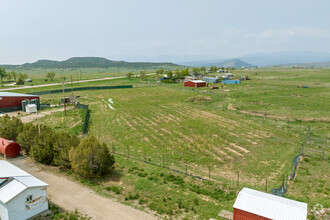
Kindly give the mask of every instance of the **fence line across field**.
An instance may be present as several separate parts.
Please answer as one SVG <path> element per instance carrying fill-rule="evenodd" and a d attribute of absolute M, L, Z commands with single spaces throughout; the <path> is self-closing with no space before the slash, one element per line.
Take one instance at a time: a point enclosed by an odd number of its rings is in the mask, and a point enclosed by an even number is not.
<path fill-rule="evenodd" d="M 169 157 L 163 154 L 159 155 L 158 154 L 159 158 L 154 156 L 152 158 L 148 156 L 146 151 L 140 152 L 140 156 L 136 157 L 136 151 L 134 156 L 133 156 L 129 146 L 127 146 L 124 152 L 118 152 L 112 144 L 112 150 L 113 154 L 126 158 L 142 162 L 150 165 L 159 167 L 178 173 L 198 179 L 205 181 L 211 181 L 219 183 L 230 182 L 232 186 L 236 185 L 237 188 L 244 187 L 240 183 L 240 173 L 238 172 L 236 181 L 230 180 L 219 180 L 220 177 L 217 176 L 213 173 L 220 168 L 219 167 L 206 165 L 204 166 L 198 166 L 198 170 L 192 169 L 188 162 L 180 162 L 171 160 Z M 297 156 L 293 158 L 291 170 L 282 175 L 282 185 L 278 188 L 273 188 L 271 191 L 272 194 L 280 196 L 284 196 L 287 191 L 289 185 L 294 179 L 296 175 L 297 167 L 301 158 L 304 154 L 305 151 L 312 150 L 308 148 L 307 149 L 303 143 L 300 148 Z M 266 193 L 269 186 L 275 185 L 274 180 L 264 178 L 265 188 Z M 311 132 L 310 126 L 306 136 L 306 140 L 308 140 Z M 313 152 L 319 152 L 321 151 L 313 150 Z M 192 166 L 196 168 L 196 165 Z M 270 184 L 272 180 L 273 184 Z M 188 171 L 188 166 L 190 168 Z M 233 183 L 237 182 L 237 184 Z M 214 168 L 219 168 L 215 169 Z"/>

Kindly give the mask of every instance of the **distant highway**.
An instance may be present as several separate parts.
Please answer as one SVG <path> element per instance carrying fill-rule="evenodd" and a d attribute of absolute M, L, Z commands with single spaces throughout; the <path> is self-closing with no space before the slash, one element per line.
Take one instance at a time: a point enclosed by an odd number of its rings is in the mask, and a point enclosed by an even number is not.
<path fill-rule="evenodd" d="M 20 87 L 8 88 L 0 89 L 0 91 L 9 91 L 23 89 L 33 88 L 46 87 L 59 85 L 63 85 L 63 83 L 53 83 L 51 84 L 46 84 L 31 86 L 24 86 Z M 120 76 L 116 77 L 109 77 L 96 79 L 84 80 L 76 81 L 72 81 L 72 83 L 79 83 L 90 82 L 97 81 L 110 80 L 115 79 L 126 78 L 126 76 Z M 71 81 L 67 82 L 64 82 L 64 84 L 71 84 Z M 153 75 L 156 73 L 151 73 L 149 74 L 145 74 L 148 75 Z M 136 76 L 140 76 L 138 75 L 133 75 Z"/>

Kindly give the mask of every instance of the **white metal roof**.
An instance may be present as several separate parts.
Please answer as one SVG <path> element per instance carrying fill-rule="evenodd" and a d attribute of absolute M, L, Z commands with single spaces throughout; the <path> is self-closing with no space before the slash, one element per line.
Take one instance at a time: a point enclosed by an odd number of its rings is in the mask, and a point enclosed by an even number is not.
<path fill-rule="evenodd" d="M 9 92 L 0 92 L 0 97 L 35 97 L 39 95 L 24 94 Z"/>
<path fill-rule="evenodd" d="M 272 219 L 277 219 L 286 220 L 293 219 L 298 220 L 302 219 L 307 220 L 307 204 L 277 196 L 269 194 L 255 190 L 247 188 L 243 188 L 240 192 L 237 198 L 233 207 L 234 208 L 238 209 L 261 216 Z"/>
<path fill-rule="evenodd" d="M 37 107 L 36 104 L 27 104 L 26 107 Z"/>
<path fill-rule="evenodd" d="M 10 182 L 6 184 L 2 187 L 0 187 L 0 201 L 6 204 L 9 201 L 22 192 L 26 189 L 29 188 L 18 181 L 16 180 L 11 180 Z"/>
<path fill-rule="evenodd" d="M 28 187 L 44 187 L 48 186 L 48 184 L 40 180 L 33 176 L 25 176 L 21 177 L 14 177 L 15 179 L 16 180 Z"/>
<path fill-rule="evenodd" d="M 30 174 L 19 168 L 4 160 L 0 160 L 0 178 L 18 177 L 19 176 L 31 176 Z"/>
<path fill-rule="evenodd" d="M 198 83 L 204 83 L 206 81 L 200 80 L 191 80 L 191 82 Z"/>
<path fill-rule="evenodd" d="M 0 160 L 0 178 L 8 178 L 7 182 L 1 182 L 0 189 L 0 201 L 4 203 L 6 203 L 12 199 L 27 188 L 38 187 L 46 187 L 49 185 L 48 184 L 40 180 L 19 168 L 8 162 L 4 160 Z"/>

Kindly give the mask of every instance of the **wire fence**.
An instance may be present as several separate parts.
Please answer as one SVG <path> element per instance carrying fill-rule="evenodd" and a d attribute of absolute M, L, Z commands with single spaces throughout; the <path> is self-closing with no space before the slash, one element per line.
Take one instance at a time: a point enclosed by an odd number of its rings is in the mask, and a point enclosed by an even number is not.
<path fill-rule="evenodd" d="M 125 158 L 129 160 L 133 160 L 141 162 L 150 165 L 163 168 L 168 170 L 174 172 L 188 176 L 205 181 L 211 181 L 222 184 L 226 182 L 237 188 L 243 187 L 243 185 L 247 186 L 247 184 L 240 184 L 240 174 L 238 171 L 236 178 L 229 181 L 217 176 L 217 172 L 222 169 L 220 167 L 210 166 L 203 166 L 190 164 L 184 161 L 176 161 L 170 158 L 170 156 L 162 154 L 157 156 L 158 155 L 148 155 L 146 151 L 135 151 L 132 146 L 126 146 L 126 149 L 116 149 L 112 143 L 112 154 Z M 297 156 L 292 159 L 292 164 L 291 168 L 287 173 L 282 175 L 282 183 L 279 188 L 272 188 L 271 193 L 278 196 L 284 196 L 287 191 L 289 185 L 294 179 L 296 175 L 298 165 L 300 160 L 302 156 L 305 156 L 306 149 L 309 150 L 303 143 L 300 148 Z M 265 191 L 266 193 L 269 186 L 274 186 L 278 184 L 278 180 L 270 179 L 265 178 Z M 310 127 L 306 135 L 306 140 L 308 140 L 311 133 L 311 128 Z M 258 188 L 263 187 L 260 180 Z M 323 151 L 322 152 L 316 151 L 322 155 Z"/>
<path fill-rule="evenodd" d="M 75 106 L 75 108 L 79 108 L 87 110 L 86 111 L 83 124 L 82 132 L 82 136 L 88 132 L 88 125 L 90 113 L 88 106 L 89 105 L 85 105 L 83 104 L 77 103 Z"/>
<path fill-rule="evenodd" d="M 276 188 L 272 189 L 272 194 L 280 196 L 284 196 L 287 191 L 288 184 L 294 179 L 296 173 L 297 167 L 302 156 L 312 157 L 320 159 L 327 160 L 329 159 L 329 149 L 327 145 L 327 136 L 323 139 L 318 137 L 314 137 L 310 134 L 312 130 L 310 125 L 308 131 L 306 135 L 305 142 L 301 147 L 299 153 L 296 157 L 293 158 L 292 162 L 292 166 L 290 174 L 287 176 L 283 175 L 283 180 L 282 185 L 278 188 Z M 315 149 L 311 146 L 315 146 L 319 148 L 321 147 L 323 149 Z"/>
<path fill-rule="evenodd" d="M 100 86 L 86 87 L 82 87 L 66 88 L 65 87 L 64 92 L 78 91 L 93 90 L 113 89 L 133 88 L 133 86 L 131 85 L 119 85 L 117 86 Z M 51 94 L 62 93 L 63 91 L 63 89 L 59 89 L 57 90 L 51 90 L 35 92 L 31 93 L 27 93 L 27 94 L 42 95 Z"/>

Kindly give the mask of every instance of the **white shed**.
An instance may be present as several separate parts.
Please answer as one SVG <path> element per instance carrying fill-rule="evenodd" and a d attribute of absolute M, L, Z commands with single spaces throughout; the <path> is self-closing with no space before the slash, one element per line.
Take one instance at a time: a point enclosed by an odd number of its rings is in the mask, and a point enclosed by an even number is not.
<path fill-rule="evenodd" d="M 246 219 L 258 219 L 262 220 L 270 219 L 293 220 L 291 219 L 300 220 L 307 220 L 307 204 L 293 200 L 270 194 L 247 188 L 243 188 L 239 193 L 233 207 L 234 211 L 233 216 L 233 220 Z"/>
<path fill-rule="evenodd" d="M 0 220 L 24 220 L 30 218 L 39 214 L 44 211 L 48 210 L 48 206 L 47 191 L 48 184 L 38 179 L 17 167 L 6 161 L 0 159 Z"/>
<path fill-rule="evenodd" d="M 37 106 L 34 104 L 29 104 L 27 105 L 26 106 L 26 112 L 29 113 L 37 113 Z"/>

